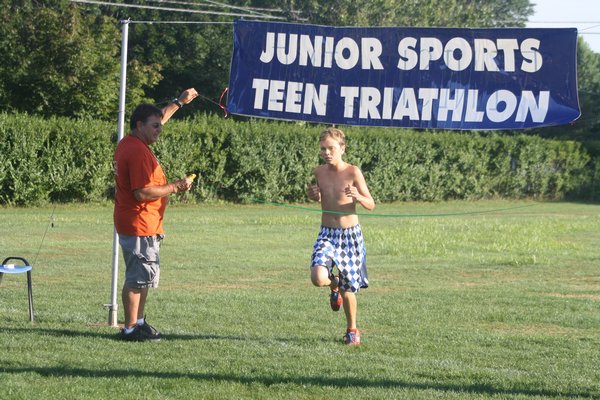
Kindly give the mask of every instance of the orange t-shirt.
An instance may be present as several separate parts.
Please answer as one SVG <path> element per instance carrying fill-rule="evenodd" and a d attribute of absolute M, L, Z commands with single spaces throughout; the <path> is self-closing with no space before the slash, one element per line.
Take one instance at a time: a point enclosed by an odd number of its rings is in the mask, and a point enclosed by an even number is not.
<path fill-rule="evenodd" d="M 114 222 L 117 233 L 130 236 L 151 236 L 163 233 L 162 221 L 167 203 L 167 197 L 163 197 L 153 201 L 141 202 L 134 197 L 134 190 L 147 187 L 167 184 L 167 180 L 159 163 L 152 151 L 144 142 L 134 136 L 128 135 L 118 143 L 114 156 L 113 166 L 116 188 L 114 214 Z"/>

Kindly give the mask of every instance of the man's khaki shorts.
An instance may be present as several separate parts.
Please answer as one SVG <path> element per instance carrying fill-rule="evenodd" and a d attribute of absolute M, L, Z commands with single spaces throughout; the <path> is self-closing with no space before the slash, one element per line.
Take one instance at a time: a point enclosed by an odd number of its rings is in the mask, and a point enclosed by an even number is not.
<path fill-rule="evenodd" d="M 159 257 L 160 243 L 164 237 L 163 235 L 147 236 L 133 236 L 119 235 L 119 242 L 121 246 L 126 266 L 124 288 L 157 288 L 159 284 L 160 270 L 160 259 Z"/>

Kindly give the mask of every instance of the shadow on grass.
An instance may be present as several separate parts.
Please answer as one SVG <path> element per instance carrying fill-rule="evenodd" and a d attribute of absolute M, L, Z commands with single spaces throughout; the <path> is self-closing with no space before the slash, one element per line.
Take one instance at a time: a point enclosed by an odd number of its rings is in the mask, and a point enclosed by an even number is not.
<path fill-rule="evenodd" d="M 134 370 L 130 369 L 100 370 L 93 370 L 81 368 L 51 367 L 0 367 L 0 373 L 20 374 L 32 372 L 47 377 L 119 378 L 146 377 L 162 379 L 178 379 L 183 378 L 208 381 L 218 381 L 245 384 L 252 384 L 259 383 L 266 386 L 287 384 L 345 388 L 385 388 L 425 390 L 434 390 L 444 392 L 452 392 L 487 395 L 520 395 L 540 397 L 579 398 L 594 398 L 598 393 L 565 393 L 558 391 L 531 388 L 515 389 L 508 389 L 498 388 L 486 383 L 478 383 L 470 385 L 461 385 L 407 382 L 398 380 L 377 379 L 343 378 L 316 376 L 298 376 L 294 377 L 286 376 L 279 377 L 273 376 L 264 377 L 252 375 L 247 376 L 216 374 Z M 165 341 L 188 340 L 212 340 L 273 342 L 300 342 L 313 343 L 317 341 L 330 342 L 331 338 L 298 338 L 290 337 L 286 339 L 249 337 L 230 335 L 200 334 L 169 334 L 164 336 Z M 62 337 L 84 337 L 117 340 L 117 334 L 108 334 L 104 332 L 82 331 L 74 330 L 33 327 L 31 328 L 3 328 L 1 333 L 16 334 L 38 334 Z M 136 346 L 138 343 L 123 343 Z"/>
<path fill-rule="evenodd" d="M 226 335 L 204 334 L 172 334 L 163 332 L 162 335 L 164 340 L 224 340 L 245 341 L 249 341 L 265 343 L 286 342 L 303 343 L 301 342 L 310 343 L 321 342 L 328 343 L 334 341 L 331 337 L 326 338 L 324 337 L 319 338 L 313 337 L 294 337 L 292 336 L 284 338 L 278 338 L 268 337 L 268 338 L 253 336 L 240 336 Z M 340 338 L 339 342 L 341 342 Z"/>
<path fill-rule="evenodd" d="M 432 390 L 443 392 L 462 393 L 486 395 L 519 395 L 539 397 L 580 398 L 592 398 L 598 393 L 566 393 L 536 388 L 509 389 L 497 388 L 489 384 L 455 385 L 450 384 L 420 383 L 407 382 L 398 380 L 349 378 L 338 378 L 318 376 L 274 376 L 264 377 L 252 375 L 245 376 L 225 374 L 175 372 L 169 371 L 147 371 L 130 369 L 98 370 L 79 368 L 57 367 L 0 367 L 0 373 L 17 374 L 22 374 L 34 373 L 44 377 L 57 378 L 117 378 L 130 379 L 134 377 L 160 379 L 188 379 L 215 382 L 215 381 L 228 382 L 250 385 L 258 383 L 265 386 L 280 385 L 318 386 L 338 388 L 380 388 L 399 389 Z"/>
<path fill-rule="evenodd" d="M 45 336 L 95 338 L 101 338 L 121 341 L 119 338 L 119 331 L 115 330 L 115 333 L 97 332 L 87 330 L 61 329 L 34 327 L 30 328 L 3 328 L 2 333 L 21 335 L 32 334 L 41 334 Z M 239 340 L 241 341 L 252 340 L 247 337 L 227 335 L 199 334 L 171 334 L 163 333 L 163 338 L 166 340 L 224 340 Z"/>
<path fill-rule="evenodd" d="M 104 338 L 112 336 L 102 332 L 85 331 L 81 331 L 70 329 L 58 329 L 48 328 L 32 327 L 30 328 L 2 328 L 2 333 L 5 334 L 24 335 L 31 334 L 40 334 L 45 336 L 68 337 L 79 337 L 100 338 Z"/>
<path fill-rule="evenodd" d="M 308 338 L 295 337 L 279 338 L 266 338 L 247 336 L 221 335 L 202 333 L 168 333 L 162 332 L 163 341 L 190 340 L 216 340 L 239 341 L 252 341 L 265 343 L 284 342 L 295 342 L 299 343 L 332 342 L 332 339 L 323 337 L 319 338 L 312 337 Z M 35 327 L 29 328 L 2 328 L 2 333 L 18 335 L 35 334 L 41 334 L 45 336 L 66 337 L 101 338 L 118 341 L 122 341 L 119 337 L 119 330 L 112 333 L 98 332 L 87 330 L 61 329 Z"/>

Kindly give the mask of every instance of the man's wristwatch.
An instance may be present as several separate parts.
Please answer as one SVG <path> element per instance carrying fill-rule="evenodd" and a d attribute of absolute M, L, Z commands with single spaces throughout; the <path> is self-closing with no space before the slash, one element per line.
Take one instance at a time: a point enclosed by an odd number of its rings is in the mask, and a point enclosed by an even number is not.
<path fill-rule="evenodd" d="M 172 103 L 176 104 L 179 107 L 177 108 L 182 108 L 184 104 L 180 102 L 178 98 L 174 98 L 172 101 Z"/>

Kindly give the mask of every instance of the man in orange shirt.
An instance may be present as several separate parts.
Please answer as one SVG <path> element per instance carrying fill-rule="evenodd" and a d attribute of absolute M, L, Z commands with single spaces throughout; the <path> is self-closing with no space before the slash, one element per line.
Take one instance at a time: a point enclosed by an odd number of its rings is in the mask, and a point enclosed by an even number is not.
<path fill-rule="evenodd" d="M 114 156 L 113 165 L 115 176 L 116 191 L 114 213 L 114 222 L 126 265 L 125 280 L 122 291 L 125 318 L 124 327 L 120 334 L 120 339 L 135 341 L 160 340 L 162 334 L 145 321 L 144 311 L 148 289 L 158 287 L 160 271 L 160 261 L 159 256 L 160 242 L 164 236 L 162 224 L 168 196 L 172 193 L 187 191 L 191 188 L 192 178 L 182 179 L 169 183 L 157 159 L 149 146 L 158 140 L 162 127 L 178 109 L 191 102 L 199 94 L 192 88 L 184 91 L 181 95 L 166 106 L 162 110 L 150 104 L 141 104 L 134 110 L 130 120 L 131 132 L 118 143 Z"/>

